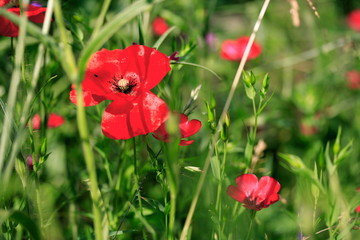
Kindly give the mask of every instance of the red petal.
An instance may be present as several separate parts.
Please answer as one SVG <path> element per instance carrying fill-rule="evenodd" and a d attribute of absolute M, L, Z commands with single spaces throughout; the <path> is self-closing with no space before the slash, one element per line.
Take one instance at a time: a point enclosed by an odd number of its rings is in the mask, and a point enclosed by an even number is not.
<path fill-rule="evenodd" d="M 241 191 L 249 198 L 256 189 L 258 184 L 258 178 L 253 174 L 243 174 L 236 178 L 236 180 L 237 188 Z"/>
<path fill-rule="evenodd" d="M 188 117 L 184 114 L 181 114 L 180 118 L 180 122 L 179 126 L 182 138 L 186 138 L 193 135 L 199 131 L 201 127 L 201 122 L 198 120 L 194 119 L 190 121 L 188 121 Z"/>
<path fill-rule="evenodd" d="M 35 131 L 36 130 L 40 129 L 41 121 L 40 116 L 39 114 L 35 114 L 32 119 L 32 127 Z"/>
<path fill-rule="evenodd" d="M 248 59 L 253 59 L 259 56 L 262 50 L 260 46 L 255 42 L 253 42 L 253 44 L 250 50 L 249 54 Z M 241 54 L 241 58 L 244 53 L 246 48 L 246 46 L 250 38 L 248 37 L 240 37 L 237 41 L 240 47 L 242 53 Z"/>
<path fill-rule="evenodd" d="M 190 145 L 195 141 L 193 140 L 181 140 L 179 145 L 182 146 L 186 146 Z"/>
<path fill-rule="evenodd" d="M 155 35 L 160 36 L 166 32 L 169 28 L 169 27 L 166 22 L 165 19 L 161 18 L 162 17 L 158 17 L 154 19 L 152 23 L 152 29 Z"/>
<path fill-rule="evenodd" d="M 0 7 L 1 7 L 9 3 L 11 1 L 9 0 L 0 0 Z"/>
<path fill-rule="evenodd" d="M 160 52 L 155 49 L 145 46 L 141 45 L 133 45 L 123 50 L 120 60 L 121 70 L 122 73 L 136 73 L 140 78 L 141 86 L 145 92 L 145 90 L 149 90 L 156 86 L 165 76 L 170 70 L 170 61 L 168 57 L 164 54 Z"/>
<path fill-rule="evenodd" d="M 37 23 L 43 23 L 44 21 L 45 15 L 47 8 L 34 6 L 33 5 L 29 5 L 27 9 L 26 13 L 30 21 Z"/>
<path fill-rule="evenodd" d="M 116 95 L 111 89 L 111 85 L 114 77 L 120 77 L 121 73 L 120 68 L 120 62 L 119 60 L 121 51 L 120 49 L 112 50 L 102 49 L 92 55 L 88 63 L 84 79 L 82 83 L 83 90 L 89 92 L 92 94 L 105 97 L 107 99 L 116 100 Z"/>
<path fill-rule="evenodd" d="M 351 70 L 353 71 L 348 71 L 346 75 L 347 80 L 348 84 L 348 86 L 352 89 L 359 89 L 360 87 L 360 72 L 359 72 L 355 70 Z"/>
<path fill-rule="evenodd" d="M 356 212 L 360 213 L 360 204 L 355 210 Z"/>
<path fill-rule="evenodd" d="M 50 114 L 47 125 L 50 128 L 55 128 L 61 126 L 64 122 L 64 118 L 61 116 L 57 114 Z"/>
<path fill-rule="evenodd" d="M 278 201 L 280 198 L 279 194 L 272 194 L 274 195 L 270 195 L 263 203 L 265 207 L 265 208 L 274 203 Z"/>
<path fill-rule="evenodd" d="M 246 195 L 236 187 L 234 186 L 229 186 L 227 190 L 227 194 L 231 197 L 237 201 L 242 202 L 240 203 L 244 203 L 245 198 L 246 200 Z"/>
<path fill-rule="evenodd" d="M 347 23 L 350 28 L 356 31 L 360 31 L 360 9 L 357 9 L 353 11 L 347 16 Z"/>
<path fill-rule="evenodd" d="M 88 91 L 84 91 L 82 92 L 83 96 L 84 106 L 92 106 L 96 105 L 105 100 L 106 100 L 105 98 L 100 96 L 91 94 L 92 93 Z M 74 89 L 70 91 L 70 100 L 75 104 L 77 104 L 77 97 L 76 90 Z"/>
<path fill-rule="evenodd" d="M 169 142 L 169 136 L 166 130 L 166 125 L 164 122 L 159 128 L 155 130 L 153 136 L 157 139 L 161 141 L 168 142 Z"/>
<path fill-rule="evenodd" d="M 239 47 L 239 46 L 235 40 L 226 40 L 222 43 L 221 50 L 221 57 L 228 60 L 234 61 L 238 61 L 241 59 L 242 55 L 241 50 Z"/>
<path fill-rule="evenodd" d="M 10 37 L 17 37 L 18 35 L 19 30 L 18 26 L 17 26 L 9 20 L 1 16 L 0 17 L 0 35 Z"/>
<path fill-rule="evenodd" d="M 108 106 L 103 115 L 102 122 L 102 129 L 105 136 L 114 139 L 128 139 L 140 135 L 147 134 L 156 130 L 168 117 L 168 109 L 165 102 L 150 92 L 145 92 L 134 101 L 133 102 L 119 101 L 114 101 Z"/>
<path fill-rule="evenodd" d="M 268 176 L 265 176 L 260 179 L 256 190 L 253 194 L 253 196 L 257 198 L 257 204 L 261 203 L 262 202 L 269 202 L 268 198 L 273 195 L 277 195 L 280 189 L 280 183 L 273 178 Z"/>

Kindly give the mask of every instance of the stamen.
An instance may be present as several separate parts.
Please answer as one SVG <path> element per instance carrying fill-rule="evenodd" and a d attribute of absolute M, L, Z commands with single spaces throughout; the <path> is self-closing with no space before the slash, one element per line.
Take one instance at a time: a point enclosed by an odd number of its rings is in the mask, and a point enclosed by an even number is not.
<path fill-rule="evenodd" d="M 129 86 L 130 84 L 129 80 L 125 79 L 121 78 L 123 79 L 120 79 L 117 83 L 118 86 L 121 91 L 123 91 L 127 90 L 130 86 Z"/>

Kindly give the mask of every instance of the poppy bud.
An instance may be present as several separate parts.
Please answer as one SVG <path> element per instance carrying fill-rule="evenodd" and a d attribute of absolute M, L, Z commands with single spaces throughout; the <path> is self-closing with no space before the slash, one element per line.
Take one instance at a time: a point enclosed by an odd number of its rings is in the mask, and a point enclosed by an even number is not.
<path fill-rule="evenodd" d="M 224 122 L 223 123 L 220 138 L 221 136 L 221 138 L 224 142 L 228 140 L 229 136 L 229 133 L 230 119 L 228 112 L 225 116 Z"/>
<path fill-rule="evenodd" d="M 260 93 L 261 97 L 263 97 L 264 98 L 269 88 L 269 78 L 268 73 L 267 73 L 264 78 L 262 84 L 262 89 L 261 87 Z"/>

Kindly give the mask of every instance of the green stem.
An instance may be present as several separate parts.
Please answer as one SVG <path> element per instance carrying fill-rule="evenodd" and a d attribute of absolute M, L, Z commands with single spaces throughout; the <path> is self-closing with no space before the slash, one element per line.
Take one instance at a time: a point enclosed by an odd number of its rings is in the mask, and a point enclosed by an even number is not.
<path fill-rule="evenodd" d="M 21 66 L 23 59 L 25 47 L 26 29 L 27 21 L 27 17 L 21 13 L 20 25 L 19 34 L 18 40 L 15 52 L 15 64 L 12 76 L 7 102 L 6 111 L 4 115 L 0 146 L 0 177 L 3 171 L 3 166 L 6 156 L 8 152 L 8 145 L 10 137 L 11 132 L 13 128 L 13 119 L 16 101 L 18 91 L 18 87 L 20 83 L 21 75 Z"/>
<path fill-rule="evenodd" d="M 100 29 L 104 22 L 105 17 L 111 2 L 111 0 L 104 0 L 104 2 L 102 6 L 101 11 L 97 19 L 96 24 L 93 31 L 92 35 L 92 39 L 93 38 L 97 35 L 100 30 Z"/>
<path fill-rule="evenodd" d="M 206 157 L 202 172 L 197 185 L 194 196 L 191 203 L 184 225 L 181 233 L 180 240 L 186 240 L 197 204 L 199 197 L 205 181 L 206 175 L 210 165 L 210 160 L 213 155 L 214 147 L 219 138 L 221 129 L 227 113 L 235 93 L 237 87 L 240 80 L 241 75 L 250 52 L 251 47 L 255 39 L 257 33 L 259 29 L 263 18 L 270 2 L 270 0 L 264 0 L 264 3 L 261 9 L 256 23 L 254 26 L 253 31 L 244 52 L 244 54 L 240 62 L 238 69 L 236 73 L 230 90 L 228 95 L 217 125 L 217 130 L 211 141 L 211 146 Z"/>
<path fill-rule="evenodd" d="M 246 238 L 246 240 L 248 240 L 250 236 L 251 235 L 253 222 L 256 214 L 256 210 L 251 210 L 250 215 L 250 223 Z"/>
<path fill-rule="evenodd" d="M 139 210 L 141 217 L 144 217 L 143 212 L 141 192 L 140 180 L 137 161 L 136 146 L 136 139 L 134 136 L 133 141 L 133 150 L 134 168 L 135 181 L 137 192 L 137 197 L 139 205 Z M 143 238 L 146 240 L 147 238 L 147 234 L 146 236 L 145 228 L 142 233 L 143 233 Z"/>
<path fill-rule="evenodd" d="M 82 138 L 82 146 L 86 165 L 90 180 L 90 190 L 93 203 L 93 213 L 95 233 L 96 240 L 100 240 L 103 239 L 102 234 L 101 214 L 100 205 L 100 191 L 98 188 L 97 176 L 96 171 L 96 167 L 94 157 L 90 143 L 87 124 L 85 111 L 83 103 L 83 99 L 82 88 L 80 84 L 76 84 L 77 100 L 78 105 L 77 108 L 77 122 L 81 140 Z"/>

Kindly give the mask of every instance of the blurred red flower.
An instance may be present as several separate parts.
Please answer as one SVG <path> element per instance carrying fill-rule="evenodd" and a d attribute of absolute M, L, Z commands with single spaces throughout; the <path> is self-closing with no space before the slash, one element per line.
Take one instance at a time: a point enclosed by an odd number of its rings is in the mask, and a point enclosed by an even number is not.
<path fill-rule="evenodd" d="M 168 23 L 167 25 L 166 20 L 161 17 L 157 17 L 153 20 L 152 25 L 152 29 L 155 35 L 160 36 L 166 32 L 169 28 Z"/>
<path fill-rule="evenodd" d="M 6 18 L 2 16 L 0 16 L 0 35 L 10 37 L 16 37 L 18 36 L 19 28 L 17 25 Z M 46 9 L 46 8 L 41 7 L 33 5 L 30 4 L 25 11 L 26 16 L 27 15 L 29 20 L 36 23 L 42 23 L 44 20 Z M 17 15 L 20 15 L 20 8 L 18 7 L 14 7 L 12 8 L 8 8 L 7 11 L 11 12 Z M 1 1 L 0 3 L 0 7 L 10 2 L 11 1 Z"/>
<path fill-rule="evenodd" d="M 53 113 L 49 115 L 47 125 L 48 128 L 55 128 L 61 126 L 64 122 L 64 118 L 57 114 Z M 41 123 L 40 115 L 36 113 L 32 119 L 32 127 L 35 131 L 36 130 L 40 129 Z"/>
<path fill-rule="evenodd" d="M 350 28 L 356 31 L 360 31 L 360 9 L 357 9 L 348 14 L 347 19 L 347 23 Z"/>
<path fill-rule="evenodd" d="M 356 212 L 360 213 L 360 204 L 355 210 Z"/>
<path fill-rule="evenodd" d="M 153 87 L 155 87 L 170 70 L 170 60 L 166 55 L 152 48 L 141 45 L 132 45 L 123 50 L 118 49 L 114 50 L 103 49 L 93 54 L 88 63 L 84 81 L 82 82 L 84 106 L 93 106 L 105 100 L 113 100 L 105 111 L 102 118 L 102 130 L 105 136 L 114 139 L 128 139 L 138 135 L 143 135 L 154 131 L 168 118 L 168 108 L 165 102 L 150 91 Z M 75 88 L 70 93 L 70 99 L 73 103 L 77 102 Z"/>
<path fill-rule="evenodd" d="M 354 89 L 360 89 L 360 72 L 355 70 L 353 70 L 348 72 L 347 72 L 346 76 L 348 83 L 349 88 Z"/>
<path fill-rule="evenodd" d="M 198 132 L 200 129 L 202 124 L 199 120 L 195 119 L 188 121 L 188 117 L 184 114 L 180 114 L 179 127 L 181 138 L 186 138 L 191 136 Z M 169 142 L 169 135 L 167 131 L 166 130 L 166 123 L 164 123 L 154 132 L 153 136 L 160 141 Z M 181 147 L 182 146 L 186 146 L 191 144 L 195 141 L 193 140 L 186 140 L 182 139 L 180 142 Z"/>
<path fill-rule="evenodd" d="M 9 1 L 11 0 L 0 0 L 0 7 L 1 7 L 11 2 Z"/>
<path fill-rule="evenodd" d="M 237 201 L 243 204 L 246 208 L 258 211 L 271 205 L 279 200 L 279 194 L 280 186 L 279 182 L 271 177 L 267 176 L 262 177 L 259 181 L 257 177 L 253 174 L 243 174 L 236 178 L 236 186 L 229 186 L 227 190 L 228 195 Z"/>
<path fill-rule="evenodd" d="M 226 40 L 222 43 L 221 50 L 221 57 L 227 60 L 236 61 L 240 61 L 243 56 L 247 44 L 249 40 L 249 37 L 245 36 L 246 37 L 241 37 L 236 40 Z M 262 50 L 260 46 L 256 43 L 254 42 L 250 50 L 249 54 L 248 59 L 253 59 L 259 56 Z"/>

